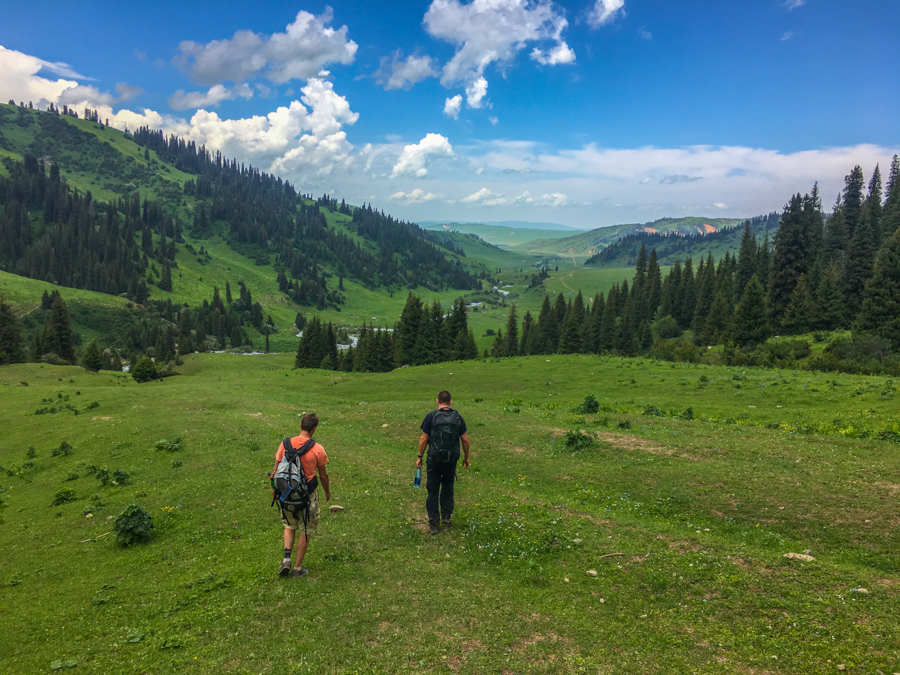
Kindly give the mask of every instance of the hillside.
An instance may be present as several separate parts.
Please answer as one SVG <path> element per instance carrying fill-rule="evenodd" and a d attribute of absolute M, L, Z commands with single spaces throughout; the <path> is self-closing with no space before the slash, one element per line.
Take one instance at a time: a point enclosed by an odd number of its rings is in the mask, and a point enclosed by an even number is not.
<path fill-rule="evenodd" d="M 573 229 L 560 230 L 540 229 L 469 223 L 444 223 L 442 224 L 430 224 L 423 226 L 427 231 L 450 232 L 458 232 L 464 234 L 474 234 L 490 244 L 497 246 L 512 247 L 526 244 L 535 240 L 545 240 L 568 237 L 572 235 Z"/>
<path fill-rule="evenodd" d="M 717 262 L 727 251 L 733 254 L 739 249 L 745 225 L 750 224 L 752 231 L 760 243 L 768 236 L 771 245 L 781 217 L 780 213 L 772 213 L 765 216 L 754 217 L 737 225 L 724 227 L 716 232 L 687 234 L 653 232 L 641 231 L 626 236 L 585 261 L 585 265 L 611 267 L 634 267 L 641 247 L 645 246 L 648 251 L 656 249 L 659 265 L 670 266 L 677 260 L 683 260 L 689 257 L 696 260 L 712 255 Z"/>
<path fill-rule="evenodd" d="M 665 218 L 642 224 L 628 224 L 605 227 L 561 238 L 541 239 L 513 246 L 513 250 L 543 255 L 567 256 L 576 259 L 588 258 L 621 239 L 637 232 L 660 233 L 695 234 L 713 232 L 738 225 L 743 219 L 733 219 L 690 217 L 683 218 Z"/>
<path fill-rule="evenodd" d="M 90 110 L 77 119 L 71 112 L 47 112 L 0 104 L 0 270 L 63 287 L 96 291 L 124 297 L 142 306 L 149 299 L 196 307 L 212 298 L 215 287 L 247 285 L 258 306 L 251 326 L 248 313 L 245 340 L 261 338 L 262 317 L 271 314 L 277 331 L 273 344 L 291 350 L 295 344 L 292 325 L 298 312 L 336 312 L 357 306 L 366 296 L 389 296 L 409 288 L 449 295 L 479 289 L 487 268 L 440 238 L 412 224 L 396 220 L 365 205 L 355 207 L 298 193 L 287 183 L 186 142 L 143 129 L 127 134 L 107 126 Z M 16 292 L 20 315 L 40 301 L 40 293 L 29 301 Z"/>

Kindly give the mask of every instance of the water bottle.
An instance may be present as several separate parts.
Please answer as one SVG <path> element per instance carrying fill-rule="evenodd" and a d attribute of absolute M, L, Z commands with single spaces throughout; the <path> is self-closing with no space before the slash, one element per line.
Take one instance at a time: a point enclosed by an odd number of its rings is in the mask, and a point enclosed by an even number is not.
<path fill-rule="evenodd" d="M 422 470 L 420 466 L 416 470 L 413 487 L 416 488 L 420 488 L 421 486 Z"/>

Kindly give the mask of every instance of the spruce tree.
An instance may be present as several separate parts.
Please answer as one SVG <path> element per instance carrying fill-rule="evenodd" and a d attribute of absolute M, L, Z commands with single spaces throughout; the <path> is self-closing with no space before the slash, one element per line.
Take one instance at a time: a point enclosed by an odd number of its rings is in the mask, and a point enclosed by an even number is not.
<path fill-rule="evenodd" d="M 522 328 L 518 350 L 519 355 L 526 355 L 532 353 L 528 350 L 529 346 L 529 340 L 533 346 L 534 339 L 533 335 L 534 325 L 533 319 L 530 311 L 526 310 L 526 314 L 523 318 L 522 324 Z"/>
<path fill-rule="evenodd" d="M 884 241 L 900 228 L 900 157 L 894 155 L 892 162 L 886 190 L 882 216 L 882 229 L 883 235 L 882 240 Z"/>
<path fill-rule="evenodd" d="M 793 291 L 800 277 L 808 273 L 809 255 L 809 244 L 803 214 L 803 198 L 797 193 L 785 207 L 775 239 L 769 279 L 768 299 L 776 323 L 780 323 Z"/>
<path fill-rule="evenodd" d="M 691 325 L 695 333 L 700 333 L 705 326 L 707 317 L 716 293 L 716 272 L 712 253 L 709 253 L 708 258 L 701 261 L 697 277 L 697 296 Z"/>
<path fill-rule="evenodd" d="M 845 187 L 843 192 L 842 205 L 842 209 L 846 225 L 848 237 L 852 239 L 861 215 L 864 196 L 865 182 L 863 172 L 860 166 L 857 165 L 845 178 Z"/>
<path fill-rule="evenodd" d="M 874 260 L 877 249 L 874 231 L 870 214 L 865 209 L 851 237 L 847 257 L 848 261 L 843 276 L 843 290 L 848 319 L 852 322 L 861 306 L 863 293 L 866 282 L 872 275 Z"/>
<path fill-rule="evenodd" d="M 873 274 L 866 284 L 861 309 L 853 326 L 854 331 L 872 333 L 891 341 L 892 350 L 900 350 L 900 230 L 893 233 L 884 243 L 879 250 L 876 257 Z"/>
<path fill-rule="evenodd" d="M 864 213 L 868 216 L 870 225 L 876 241 L 875 245 L 876 249 L 880 244 L 882 240 L 882 220 L 883 216 L 882 193 L 882 180 L 879 165 L 876 165 L 875 169 L 869 183 L 868 189 L 868 193 L 863 206 Z"/>
<path fill-rule="evenodd" d="M 50 310 L 50 318 L 44 336 L 44 353 L 53 352 L 62 360 L 71 363 L 75 361 L 73 336 L 71 331 L 67 307 L 61 296 L 57 295 L 53 301 Z"/>
<path fill-rule="evenodd" d="M 719 344 L 731 332 L 731 319 L 732 305 L 729 294 L 724 290 L 720 290 L 716 295 L 711 305 L 703 329 L 697 334 L 698 344 L 709 345 Z"/>
<path fill-rule="evenodd" d="M 24 358 L 21 328 L 10 306 L 0 296 L 0 365 L 22 362 Z"/>
<path fill-rule="evenodd" d="M 755 274 L 748 283 L 740 301 L 735 308 L 731 328 L 731 340 L 735 343 L 742 346 L 753 345 L 764 342 L 771 334 L 769 310 L 765 292 L 757 276 Z"/>
<path fill-rule="evenodd" d="M 734 280 L 734 291 L 736 300 L 739 300 L 747 283 L 753 275 L 759 272 L 757 267 L 758 261 L 758 250 L 755 236 L 753 233 L 749 220 L 745 226 L 742 236 L 738 254 L 737 268 Z"/>
<path fill-rule="evenodd" d="M 423 319 L 423 309 L 422 302 L 414 293 L 410 292 L 395 331 L 397 344 L 396 362 L 400 365 L 414 365 L 414 350 L 417 338 Z"/>
<path fill-rule="evenodd" d="M 641 318 L 647 320 L 652 320 L 660 303 L 662 280 L 661 273 L 655 248 L 650 252 L 647 268 L 647 273 L 646 286 L 644 294 L 645 299 L 644 312 Z"/>
<path fill-rule="evenodd" d="M 790 334 L 801 334 L 809 332 L 813 327 L 815 320 L 815 307 L 806 276 L 802 275 L 793 291 L 789 302 L 782 319 L 782 325 L 785 331 Z"/>
<path fill-rule="evenodd" d="M 104 360 L 101 352 L 95 340 L 91 340 L 85 347 L 82 353 L 81 360 L 81 365 L 87 370 L 95 372 L 99 371 L 104 366 Z"/>
<path fill-rule="evenodd" d="M 519 352 L 518 323 L 515 304 L 510 306 L 506 327 L 505 345 L 503 349 L 505 356 L 517 356 Z"/>
<path fill-rule="evenodd" d="M 817 313 L 816 328 L 829 331 L 837 329 L 844 325 L 846 312 L 844 306 L 844 300 L 841 288 L 840 274 L 836 265 L 832 265 L 824 270 L 818 289 L 816 297 Z"/>

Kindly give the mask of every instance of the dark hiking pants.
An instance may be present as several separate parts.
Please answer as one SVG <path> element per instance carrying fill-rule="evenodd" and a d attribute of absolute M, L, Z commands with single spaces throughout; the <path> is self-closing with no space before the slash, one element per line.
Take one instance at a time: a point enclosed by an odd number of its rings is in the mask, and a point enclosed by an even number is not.
<path fill-rule="evenodd" d="M 440 519 L 450 519 L 454 508 L 454 483 L 456 471 L 457 461 L 442 463 L 429 461 L 427 463 L 427 476 L 426 485 L 427 493 L 426 506 L 430 524 L 437 524 Z"/>

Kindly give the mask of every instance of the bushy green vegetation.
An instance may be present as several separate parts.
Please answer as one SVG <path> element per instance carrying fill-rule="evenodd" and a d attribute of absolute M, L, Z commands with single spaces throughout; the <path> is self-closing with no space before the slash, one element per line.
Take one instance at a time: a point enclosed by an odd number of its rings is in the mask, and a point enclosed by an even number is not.
<path fill-rule="evenodd" d="M 369 375 L 293 369 L 292 355 L 187 355 L 181 376 L 138 385 L 122 374 L 39 363 L 0 368 L 4 433 L 0 445 L 0 546 L 7 553 L 0 563 L 4 624 L 32 626 L 0 644 L 0 672 L 35 672 L 73 661 L 80 672 L 146 671 L 255 672 L 287 668 L 302 672 L 494 672 L 833 672 L 838 667 L 897 672 L 900 562 L 895 544 L 897 452 L 896 385 L 888 378 L 577 355 L 452 362 Z M 333 500 L 344 512 L 325 512 L 306 559 L 312 575 L 306 580 L 278 579 L 282 530 L 266 476 L 278 444 L 309 410 L 322 418 L 317 436 L 329 453 Z M 418 426 L 440 388 L 449 388 L 470 429 L 473 468 L 460 472 L 453 529 L 430 538 L 421 491 L 411 488 Z M 117 546 L 114 520 L 133 503 L 152 517 L 153 535 L 145 546 Z M 42 400 L 77 393 L 100 404 L 101 415 L 35 417 L 32 413 Z M 91 467 L 126 472 L 131 486 L 99 481 Z M 63 486 L 74 491 L 74 501 L 48 506 Z M 166 450 L 179 438 L 178 469 Z M 788 560 L 784 554 L 806 552 L 814 561 Z M 50 457 L 64 438 L 72 453 Z"/>

